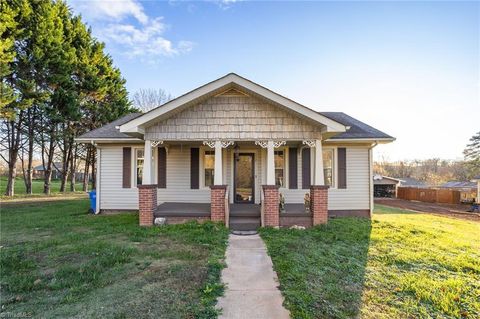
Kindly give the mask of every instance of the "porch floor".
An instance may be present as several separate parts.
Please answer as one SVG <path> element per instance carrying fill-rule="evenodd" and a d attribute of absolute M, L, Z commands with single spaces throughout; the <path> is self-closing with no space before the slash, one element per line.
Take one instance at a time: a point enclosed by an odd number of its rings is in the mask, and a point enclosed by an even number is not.
<path fill-rule="evenodd" d="M 158 206 L 154 214 L 155 217 L 166 217 L 170 216 L 181 217 L 210 217 L 210 203 L 192 203 L 170 202 L 164 202 Z"/>

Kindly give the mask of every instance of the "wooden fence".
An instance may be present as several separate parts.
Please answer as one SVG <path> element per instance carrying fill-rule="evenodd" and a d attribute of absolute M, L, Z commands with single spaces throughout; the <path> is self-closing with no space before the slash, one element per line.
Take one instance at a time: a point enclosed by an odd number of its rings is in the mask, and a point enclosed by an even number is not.
<path fill-rule="evenodd" d="M 420 188 L 404 187 L 397 187 L 397 198 L 409 200 L 413 200 L 425 202 L 437 203 L 460 204 L 461 192 L 456 190 L 446 189 Z"/>

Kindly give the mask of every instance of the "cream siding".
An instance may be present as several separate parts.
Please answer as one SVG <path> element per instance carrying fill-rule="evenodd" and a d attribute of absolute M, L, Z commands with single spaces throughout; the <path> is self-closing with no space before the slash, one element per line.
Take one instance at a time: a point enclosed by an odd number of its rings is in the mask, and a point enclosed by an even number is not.
<path fill-rule="evenodd" d="M 138 209 L 138 190 L 136 187 L 132 188 L 122 188 L 122 165 L 123 151 L 122 146 L 106 146 L 100 148 L 101 152 L 100 161 L 100 178 L 99 182 L 100 190 L 100 209 Z M 132 150 L 132 162 L 134 154 Z"/>
<path fill-rule="evenodd" d="M 210 203 L 210 191 L 209 187 L 205 187 L 203 170 L 200 170 L 200 189 L 190 189 L 190 146 L 186 145 L 173 145 L 168 147 L 167 158 L 167 188 L 163 189 L 158 189 L 157 196 L 158 203 L 167 202 L 180 202 L 203 203 Z M 203 156 L 204 152 L 200 151 L 200 156 L 201 168 L 203 165 Z"/>
<path fill-rule="evenodd" d="M 366 147 L 347 147 L 347 189 L 338 189 L 334 186 L 329 189 L 329 210 L 365 209 L 370 209 L 369 174 L 369 149 Z M 301 152 L 298 152 L 298 178 L 299 184 L 298 189 L 287 189 L 281 188 L 280 192 L 284 194 L 286 203 L 303 203 L 305 194 L 310 191 L 307 189 L 302 189 L 301 160 Z M 337 182 L 336 166 L 334 166 L 335 185 Z M 334 155 L 336 164 L 337 159 L 337 155 L 335 150 Z"/>
<path fill-rule="evenodd" d="M 207 147 L 201 147 L 200 158 L 200 189 L 190 189 L 190 145 L 169 145 L 167 155 L 167 189 L 158 189 L 158 203 L 165 202 L 177 202 L 210 203 L 210 189 L 204 186 L 203 155 Z M 347 189 L 337 189 L 333 187 L 329 189 L 329 210 L 370 209 L 370 200 L 369 149 L 365 146 L 361 147 L 347 146 Z M 133 188 L 126 189 L 122 188 L 122 145 L 106 146 L 101 146 L 99 184 L 100 190 L 99 199 L 100 209 L 138 209 L 138 190 L 132 180 Z M 259 204 L 261 196 L 261 185 L 265 183 L 265 150 L 258 148 L 241 148 L 239 152 L 255 152 L 255 202 Z M 298 189 L 281 188 L 280 192 L 285 195 L 286 203 L 303 203 L 305 194 L 310 190 L 302 189 L 301 160 L 301 152 L 299 147 L 297 154 L 298 160 Z M 223 151 L 224 182 L 229 186 L 230 202 L 233 202 L 233 177 L 234 153 L 232 147 Z M 288 161 L 285 168 L 286 184 L 288 186 Z M 154 182 L 156 182 L 156 167 L 154 163 Z M 132 169 L 134 169 L 133 160 L 134 152 L 132 148 Z M 134 147 L 144 147 L 140 143 Z M 155 150 L 154 154 L 156 163 L 157 154 Z M 334 156 L 336 163 L 337 157 L 336 151 Z M 335 183 L 337 182 L 335 167 Z M 285 148 L 286 155 L 289 149 Z"/>

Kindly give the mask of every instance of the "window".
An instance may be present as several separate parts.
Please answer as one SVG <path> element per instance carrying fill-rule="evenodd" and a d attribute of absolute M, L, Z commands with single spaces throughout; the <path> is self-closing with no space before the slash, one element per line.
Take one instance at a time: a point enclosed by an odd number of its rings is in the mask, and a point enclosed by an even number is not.
<path fill-rule="evenodd" d="M 280 187 L 284 187 L 285 183 L 284 182 L 284 172 L 285 162 L 284 151 L 275 151 L 274 153 L 275 179 L 275 184 Z"/>
<path fill-rule="evenodd" d="M 328 150 L 323 150 L 323 157 L 324 177 L 325 185 L 332 186 L 333 186 L 333 149 L 326 149 Z"/>
<path fill-rule="evenodd" d="M 214 184 L 214 176 L 215 156 L 215 151 L 205 151 L 204 160 L 204 168 L 205 174 L 204 178 L 206 187 L 210 186 Z"/>
<path fill-rule="evenodd" d="M 136 149 L 135 156 L 135 164 L 136 184 L 138 185 L 142 185 L 143 174 L 144 156 L 144 150 L 142 149 Z"/>

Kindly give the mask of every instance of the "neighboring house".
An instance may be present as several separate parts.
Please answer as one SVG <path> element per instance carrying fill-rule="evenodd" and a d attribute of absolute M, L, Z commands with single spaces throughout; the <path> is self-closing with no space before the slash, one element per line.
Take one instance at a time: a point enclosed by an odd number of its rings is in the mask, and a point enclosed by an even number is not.
<path fill-rule="evenodd" d="M 181 222 L 187 219 L 210 219 L 225 222 L 233 228 L 248 229 L 260 226 L 285 226 L 293 224 L 311 225 L 326 222 L 328 216 L 370 216 L 373 205 L 372 150 L 376 144 L 393 142 L 394 138 L 341 112 L 317 112 L 242 77 L 232 73 L 204 85 L 144 114 L 131 114 L 77 138 L 77 142 L 94 143 L 97 148 L 97 210 L 140 209 L 140 225 L 152 225 L 154 217 L 165 217 L 167 223 Z M 279 194 L 283 195 L 286 210 L 279 213 Z M 304 209 L 305 194 L 310 195 L 310 207 Z"/>
<path fill-rule="evenodd" d="M 394 178 L 386 176 L 383 176 L 379 174 L 377 174 L 373 176 L 374 189 L 374 196 L 377 197 L 396 197 L 397 189 L 398 185 L 402 182 L 400 181 L 402 180 Z"/>
<path fill-rule="evenodd" d="M 425 183 L 423 182 L 413 178 L 407 177 L 402 177 L 400 178 L 396 178 L 401 181 L 400 182 L 398 186 L 401 187 L 412 187 L 423 188 L 430 187 Z"/>
<path fill-rule="evenodd" d="M 61 171 L 63 166 L 63 162 L 55 162 L 53 163 L 52 164 L 52 174 L 51 178 L 54 179 L 59 179 L 63 176 Z M 45 169 L 43 165 L 38 165 L 33 168 L 33 178 L 35 179 L 44 177 L 44 173 Z"/>
<path fill-rule="evenodd" d="M 456 190 L 460 192 L 460 198 L 461 202 L 467 203 L 471 203 L 476 201 L 478 191 L 477 190 L 477 182 L 473 180 L 471 181 L 450 181 L 443 184 L 438 187 L 441 188 L 447 189 Z"/>

